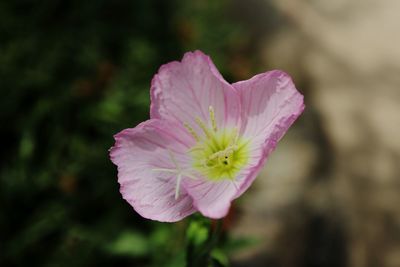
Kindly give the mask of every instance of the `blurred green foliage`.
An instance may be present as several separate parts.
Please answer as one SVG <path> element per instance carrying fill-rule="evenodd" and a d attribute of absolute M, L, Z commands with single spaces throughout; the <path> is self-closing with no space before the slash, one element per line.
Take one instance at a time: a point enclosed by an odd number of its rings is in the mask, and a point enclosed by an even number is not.
<path fill-rule="evenodd" d="M 1 125 L 0 216 L 0 266 L 182 266 L 185 256 L 181 248 L 185 246 L 185 221 L 175 224 L 163 224 L 142 219 L 119 195 L 115 169 L 108 157 L 108 150 L 113 144 L 112 135 L 125 128 L 131 127 L 148 118 L 150 80 L 161 64 L 180 59 L 185 50 L 200 49 L 211 55 L 217 65 L 228 78 L 235 75 L 229 67 L 230 55 L 246 38 L 240 27 L 229 18 L 229 10 L 225 1 L 205 0 L 186 1 L 182 0 L 166 1 L 153 0 L 133 1 L 70 1 L 50 0 L 38 1 L 23 0 L 19 1 L 0 1 L 0 121 Z M 202 243 L 207 233 L 200 227 L 190 233 L 197 242 Z M 215 250 L 215 258 L 226 263 L 223 253 Z"/>

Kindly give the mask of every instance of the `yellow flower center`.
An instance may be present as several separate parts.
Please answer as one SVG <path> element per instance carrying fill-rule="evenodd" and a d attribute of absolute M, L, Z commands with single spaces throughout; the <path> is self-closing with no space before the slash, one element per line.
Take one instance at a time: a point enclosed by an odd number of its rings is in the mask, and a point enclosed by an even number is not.
<path fill-rule="evenodd" d="M 218 129 L 213 108 L 210 105 L 209 109 L 211 128 L 199 119 L 196 119 L 196 122 L 204 132 L 204 138 L 199 138 L 199 136 L 189 125 L 185 124 L 186 127 L 196 140 L 197 141 L 196 145 L 189 150 L 189 152 L 193 160 L 193 167 L 203 175 L 203 176 L 212 181 L 219 181 L 225 179 L 233 180 L 237 174 L 248 161 L 249 158 L 248 154 L 249 141 L 239 137 L 237 128 L 225 129 Z"/>

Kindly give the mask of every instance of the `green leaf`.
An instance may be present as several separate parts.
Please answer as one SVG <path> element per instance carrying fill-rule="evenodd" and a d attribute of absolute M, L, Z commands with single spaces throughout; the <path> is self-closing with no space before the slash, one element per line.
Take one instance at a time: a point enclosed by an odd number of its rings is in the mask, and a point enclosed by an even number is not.
<path fill-rule="evenodd" d="M 213 259 L 218 261 L 222 266 L 227 266 L 229 265 L 229 261 L 227 255 L 221 249 L 217 248 L 216 248 L 212 251 L 211 255 Z"/>
<path fill-rule="evenodd" d="M 149 250 L 149 243 L 147 239 L 146 239 L 144 235 L 138 232 L 130 231 L 126 231 L 121 234 L 111 243 L 106 246 L 106 249 L 109 253 L 119 255 L 130 256 L 134 257 L 135 256 L 143 256 L 147 254 Z"/>

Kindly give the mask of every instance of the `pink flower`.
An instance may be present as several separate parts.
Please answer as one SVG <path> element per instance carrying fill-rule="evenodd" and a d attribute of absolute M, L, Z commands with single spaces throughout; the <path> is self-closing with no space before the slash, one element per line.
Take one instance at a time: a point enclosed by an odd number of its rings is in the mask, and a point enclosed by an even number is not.
<path fill-rule="evenodd" d="M 152 80 L 151 93 L 150 119 L 133 128 L 126 129 L 115 135 L 116 144 L 110 150 L 111 161 L 118 166 L 118 179 L 122 196 L 142 216 L 149 219 L 167 222 L 177 221 L 197 211 L 210 218 L 223 218 L 227 213 L 232 201 L 248 189 L 265 163 L 266 159 L 286 131 L 304 109 L 303 97 L 296 89 L 291 79 L 286 73 L 276 70 L 257 75 L 248 80 L 230 84 L 225 81 L 208 56 L 199 51 L 185 53 L 181 62 L 175 61 L 162 66 Z"/>

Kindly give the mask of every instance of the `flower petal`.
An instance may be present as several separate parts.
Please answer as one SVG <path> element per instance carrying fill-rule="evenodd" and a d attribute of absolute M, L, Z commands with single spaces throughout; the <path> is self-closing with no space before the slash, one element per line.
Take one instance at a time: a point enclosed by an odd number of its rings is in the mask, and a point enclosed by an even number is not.
<path fill-rule="evenodd" d="M 246 167 L 242 169 L 240 173 L 237 175 L 236 179 L 239 188 L 236 193 L 233 199 L 237 198 L 247 190 L 255 179 L 264 165 L 266 160 L 269 155 L 275 148 L 277 143 L 274 139 L 270 139 L 263 143 L 259 142 L 263 139 L 255 139 L 251 146 L 250 151 L 250 158 L 248 163 Z"/>
<path fill-rule="evenodd" d="M 180 63 L 176 61 L 162 66 L 152 80 L 151 93 L 151 109 L 150 114 L 151 118 L 172 120 L 187 124 L 194 129 L 196 133 L 202 134 L 201 128 L 195 118 L 199 119 L 207 125 L 211 126 L 209 106 L 213 106 L 216 124 L 220 127 L 224 128 L 230 125 L 238 125 L 240 118 L 240 99 L 234 88 L 224 80 L 208 56 L 199 51 L 186 53 Z"/>
<path fill-rule="evenodd" d="M 264 164 L 265 160 L 275 147 L 277 143 L 292 124 L 304 110 L 303 96 L 297 91 L 290 77 L 284 72 L 276 70 L 257 75 L 248 80 L 235 83 L 233 86 L 238 90 L 241 100 L 241 112 L 242 119 L 241 132 L 242 136 L 251 140 L 251 154 L 252 162 L 241 173 L 238 178 L 241 183 L 240 188 L 235 197 L 240 196 L 249 187 Z"/>
<path fill-rule="evenodd" d="M 191 198 L 182 187 L 178 198 L 175 200 L 175 191 L 177 183 L 177 174 L 175 173 L 160 171 L 160 169 L 176 169 L 176 164 L 180 166 L 187 166 L 190 160 L 185 153 L 192 144 L 192 139 L 185 129 L 179 125 L 169 122 L 158 120 L 148 120 L 131 129 L 126 129 L 115 135 L 116 144 L 111 148 L 110 153 L 111 160 L 118 166 L 118 181 L 120 184 L 120 191 L 124 199 L 143 217 L 150 219 L 167 222 L 172 222 L 177 221 L 195 212 Z"/>
<path fill-rule="evenodd" d="M 241 100 L 242 111 L 241 115 L 243 119 L 241 131 L 244 137 L 255 138 L 262 138 L 265 140 L 273 138 L 276 141 L 278 141 L 304 109 L 303 97 L 296 89 L 289 75 L 281 71 L 276 70 L 257 75 L 248 80 L 235 83 L 233 85 L 239 92 Z"/>
<path fill-rule="evenodd" d="M 184 186 L 189 195 L 193 198 L 193 204 L 204 216 L 215 219 L 219 219 L 227 215 L 231 204 L 231 200 L 233 199 L 237 192 L 238 188 L 233 181 L 229 180 L 223 180 L 218 182 L 210 181 L 205 180 L 186 180 Z"/>

